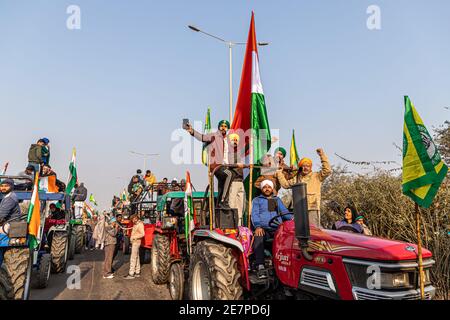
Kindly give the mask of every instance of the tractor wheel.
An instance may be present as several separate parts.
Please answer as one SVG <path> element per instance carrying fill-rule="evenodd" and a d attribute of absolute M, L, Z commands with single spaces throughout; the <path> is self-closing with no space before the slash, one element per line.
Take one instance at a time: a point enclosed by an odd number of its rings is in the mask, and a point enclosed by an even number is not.
<path fill-rule="evenodd" d="M 52 245 L 51 247 L 52 265 L 51 269 L 53 273 L 60 273 L 64 272 L 66 267 L 68 254 L 69 245 L 68 240 L 68 234 L 64 232 L 55 232 L 53 236 Z"/>
<path fill-rule="evenodd" d="M 12 289 L 12 285 L 5 269 L 4 268 L 0 268 L 0 300 L 7 300 L 13 298 L 11 297 Z"/>
<path fill-rule="evenodd" d="M 181 263 L 173 263 L 170 268 L 168 284 L 169 291 L 171 296 L 172 300 L 183 300 L 184 286 L 184 271 L 182 266 Z"/>
<path fill-rule="evenodd" d="M 170 245 L 169 238 L 165 236 L 159 234 L 155 234 L 153 241 L 151 255 L 151 271 L 153 282 L 156 284 L 162 284 L 167 283 L 169 277 L 170 263 Z"/>
<path fill-rule="evenodd" d="M 46 253 L 41 256 L 39 264 L 39 269 L 36 276 L 37 276 L 36 281 L 35 287 L 39 289 L 47 288 L 50 275 L 52 258 L 51 254 Z"/>
<path fill-rule="evenodd" d="M 68 243 L 69 241 L 68 248 L 68 255 L 67 259 L 69 260 L 73 260 L 75 256 L 76 240 L 76 234 L 72 228 L 72 231 L 69 238 Z"/>
<path fill-rule="evenodd" d="M 231 249 L 219 243 L 211 241 L 205 240 L 197 244 L 190 262 L 189 279 L 189 291 L 191 300 L 241 300 L 243 296 L 243 289 L 239 282 L 241 275 L 238 266 L 238 262 Z"/>
<path fill-rule="evenodd" d="M 139 251 L 140 259 L 140 263 L 143 264 L 148 264 L 150 262 L 151 258 L 151 250 L 147 248 L 141 247 L 140 247 Z"/>
<path fill-rule="evenodd" d="M 123 238 L 122 247 L 122 251 L 124 255 L 126 255 L 130 254 L 130 239 L 129 237 L 124 235 Z"/>
<path fill-rule="evenodd" d="M 27 300 L 29 296 L 31 279 L 32 263 L 32 256 L 30 253 L 30 249 L 26 248 L 12 248 L 7 250 L 4 254 L 4 264 L 7 277 L 12 285 L 11 288 L 10 297 L 15 300 Z"/>
<path fill-rule="evenodd" d="M 81 254 L 84 248 L 84 232 L 83 227 L 79 225 L 74 228 L 75 229 L 76 241 L 75 249 L 75 253 L 80 254 Z"/>

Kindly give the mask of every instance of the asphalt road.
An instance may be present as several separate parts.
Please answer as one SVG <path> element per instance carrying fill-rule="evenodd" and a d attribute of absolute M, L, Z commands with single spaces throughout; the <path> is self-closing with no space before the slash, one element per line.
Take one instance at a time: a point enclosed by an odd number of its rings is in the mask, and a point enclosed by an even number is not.
<path fill-rule="evenodd" d="M 76 254 L 74 260 L 69 261 L 67 271 L 71 271 L 71 266 L 79 266 L 79 288 L 69 288 L 66 283 L 73 284 L 76 277 L 74 272 L 70 273 L 55 274 L 51 274 L 47 288 L 43 289 L 31 289 L 30 296 L 30 300 L 166 300 L 171 299 L 166 285 L 154 285 L 151 279 L 150 268 L 149 264 L 142 265 L 141 270 L 141 277 L 129 280 L 122 279 L 128 274 L 129 262 L 129 255 L 124 256 L 120 252 L 114 262 L 113 266 L 116 270 L 114 279 L 102 279 L 102 270 L 104 254 L 102 250 L 95 250 L 93 251 L 85 251 L 81 254 Z"/>

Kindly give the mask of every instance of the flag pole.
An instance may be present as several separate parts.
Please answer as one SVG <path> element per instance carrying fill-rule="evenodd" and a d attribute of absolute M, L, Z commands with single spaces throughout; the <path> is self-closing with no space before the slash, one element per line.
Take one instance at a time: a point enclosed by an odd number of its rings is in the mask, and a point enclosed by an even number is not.
<path fill-rule="evenodd" d="M 254 162 L 253 156 L 254 158 L 253 149 L 253 129 L 249 129 L 251 130 L 250 141 L 250 166 L 249 189 L 248 209 L 248 228 L 251 229 L 251 223 L 252 205 L 252 201 L 253 181 L 253 160 Z"/>
<path fill-rule="evenodd" d="M 421 230 L 421 226 L 420 221 L 421 219 L 419 207 L 417 203 L 415 203 L 416 223 L 417 230 L 418 252 L 418 259 L 419 273 L 420 291 L 421 299 L 423 300 L 425 299 L 424 286 L 424 275 L 423 266 L 422 251 Z"/>

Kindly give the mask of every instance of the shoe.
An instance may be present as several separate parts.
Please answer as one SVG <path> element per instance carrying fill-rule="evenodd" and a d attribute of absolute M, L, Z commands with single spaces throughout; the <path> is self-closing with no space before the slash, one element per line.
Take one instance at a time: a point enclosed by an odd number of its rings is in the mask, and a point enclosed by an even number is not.
<path fill-rule="evenodd" d="M 258 279 L 264 279 L 268 278 L 267 270 L 266 270 L 264 265 L 259 265 L 257 271 L 257 275 Z"/>
<path fill-rule="evenodd" d="M 137 273 L 133 276 L 137 278 L 140 277 L 140 273 Z"/>
<path fill-rule="evenodd" d="M 104 278 L 102 279 L 110 279 L 114 278 L 114 274 L 110 274 L 102 277 Z"/>
<path fill-rule="evenodd" d="M 135 277 L 135 276 L 128 274 L 128 275 L 123 278 L 125 279 L 134 279 Z"/>

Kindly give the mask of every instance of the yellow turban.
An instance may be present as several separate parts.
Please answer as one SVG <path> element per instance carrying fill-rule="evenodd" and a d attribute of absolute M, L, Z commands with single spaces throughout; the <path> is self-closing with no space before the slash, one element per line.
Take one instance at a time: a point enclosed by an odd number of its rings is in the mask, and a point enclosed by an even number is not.
<path fill-rule="evenodd" d="M 230 141 L 237 140 L 235 141 L 239 142 L 240 138 L 238 134 L 234 133 L 230 134 L 229 137 Z"/>
<path fill-rule="evenodd" d="M 302 167 L 305 164 L 310 164 L 312 167 L 312 160 L 309 158 L 303 158 L 299 161 L 298 166 L 298 167 Z"/>

